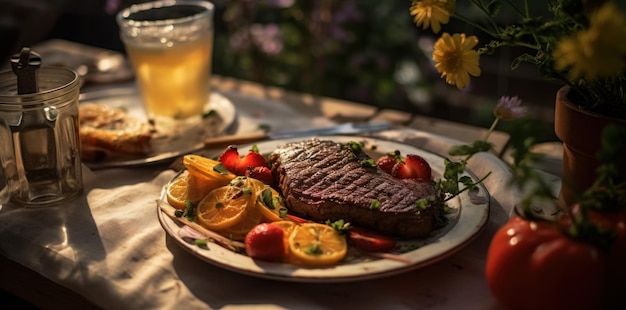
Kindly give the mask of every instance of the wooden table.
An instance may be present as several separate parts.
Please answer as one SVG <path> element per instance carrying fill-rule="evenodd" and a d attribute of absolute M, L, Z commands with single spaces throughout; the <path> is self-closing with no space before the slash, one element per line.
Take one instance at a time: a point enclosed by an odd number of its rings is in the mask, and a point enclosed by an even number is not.
<path fill-rule="evenodd" d="M 266 87 L 253 83 L 222 77 L 213 77 L 212 82 L 213 88 L 218 92 L 235 94 L 241 96 L 263 100 L 267 100 L 290 107 L 311 118 L 325 118 L 336 122 L 355 121 L 387 120 L 401 128 L 408 128 L 443 136 L 455 140 L 466 142 L 471 142 L 484 136 L 486 129 L 451 122 L 398 111 L 388 110 L 351 102 L 294 93 L 273 87 Z M 20 262 L 9 259 L 5 253 L 0 254 L 0 288 L 41 308 L 61 308 L 80 309 L 99 308 L 91 300 L 31 269 L 25 266 Z M 495 146 L 495 156 L 505 156 L 508 134 L 501 132 L 493 132 L 490 140 Z M 554 147 L 548 147 L 546 154 L 554 154 Z M 264 113 L 272 113 L 272 111 L 257 111 L 260 115 Z"/>

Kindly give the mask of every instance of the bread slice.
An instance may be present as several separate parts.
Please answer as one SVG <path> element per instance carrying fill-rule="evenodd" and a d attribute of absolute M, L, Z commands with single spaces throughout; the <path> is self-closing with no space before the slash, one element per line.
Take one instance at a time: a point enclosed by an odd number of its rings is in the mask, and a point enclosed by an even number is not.
<path fill-rule="evenodd" d="M 99 161 L 112 156 L 138 156 L 145 155 L 151 150 L 152 126 L 146 122 L 129 114 L 123 109 L 109 106 L 104 104 L 90 103 L 84 103 L 79 105 L 79 115 L 81 147 L 81 156 L 84 161 Z"/>

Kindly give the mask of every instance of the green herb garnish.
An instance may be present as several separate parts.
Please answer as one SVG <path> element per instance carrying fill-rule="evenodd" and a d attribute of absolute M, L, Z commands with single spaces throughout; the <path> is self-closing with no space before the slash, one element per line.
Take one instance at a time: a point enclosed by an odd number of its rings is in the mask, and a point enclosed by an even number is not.
<path fill-rule="evenodd" d="M 376 166 L 375 160 L 370 158 L 371 159 L 364 160 L 361 162 L 361 166 L 367 168 L 377 167 Z"/>
<path fill-rule="evenodd" d="M 349 222 L 346 222 L 342 219 L 332 222 L 329 220 L 326 221 L 325 224 L 332 227 L 333 228 L 340 233 L 344 233 L 348 231 L 350 228 L 351 227 Z"/>
<path fill-rule="evenodd" d="M 195 239 L 195 241 L 194 241 L 197 246 L 202 247 L 206 247 L 207 245 L 207 239 L 203 238 L 199 238 L 201 239 Z"/>
<path fill-rule="evenodd" d="M 277 200 L 275 201 L 272 196 L 272 193 L 270 189 L 264 189 L 258 197 L 257 200 L 263 204 L 263 205 L 269 209 L 274 210 L 276 207 Z"/>
<path fill-rule="evenodd" d="M 324 253 L 318 244 L 314 244 L 312 245 L 307 247 L 302 250 L 307 254 L 314 255 L 320 255 Z"/>
<path fill-rule="evenodd" d="M 228 175 L 230 173 L 222 163 L 219 163 L 213 167 L 213 171 L 217 172 L 222 175 Z"/>
<path fill-rule="evenodd" d="M 185 209 L 180 216 L 180 217 L 184 217 L 190 220 L 190 221 L 194 221 L 195 219 L 195 206 L 191 203 L 192 202 L 187 200 Z"/>
<path fill-rule="evenodd" d="M 282 206 L 279 210 L 279 217 L 281 218 L 285 218 L 287 216 L 288 210 L 287 208 L 283 207 Z"/>

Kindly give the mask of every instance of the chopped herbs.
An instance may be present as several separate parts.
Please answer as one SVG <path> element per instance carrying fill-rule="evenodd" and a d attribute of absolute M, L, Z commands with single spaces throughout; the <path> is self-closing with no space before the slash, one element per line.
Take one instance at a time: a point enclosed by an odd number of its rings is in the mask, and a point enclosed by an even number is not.
<path fill-rule="evenodd" d="M 367 168 L 371 168 L 376 167 L 376 163 L 375 160 L 370 158 L 371 159 L 364 160 L 361 162 L 361 166 Z"/>
<path fill-rule="evenodd" d="M 244 187 L 246 188 L 242 188 L 242 190 L 243 194 L 250 195 L 252 194 L 252 189 L 248 187 Z"/>
<path fill-rule="evenodd" d="M 228 175 L 230 173 L 222 163 L 216 164 L 213 168 L 214 171 L 220 173 L 222 175 Z"/>
<path fill-rule="evenodd" d="M 376 210 L 380 209 L 381 205 L 381 202 L 377 200 L 372 200 L 372 202 L 370 204 L 369 209 L 372 210 Z"/>
<path fill-rule="evenodd" d="M 190 221 L 194 221 L 195 219 L 195 206 L 191 203 L 192 202 L 187 200 L 186 202 L 186 206 L 184 211 L 178 210 L 174 214 L 178 217 L 184 217 L 190 220 Z"/>
<path fill-rule="evenodd" d="M 325 224 L 332 227 L 333 228 L 337 231 L 341 233 L 343 233 L 347 232 L 350 228 L 351 227 L 349 222 L 346 222 L 342 219 L 332 222 L 329 220 L 326 221 Z"/>
<path fill-rule="evenodd" d="M 414 204 L 419 208 L 419 209 L 424 210 L 428 207 L 429 200 L 427 198 L 423 198 L 419 200 Z"/>
<path fill-rule="evenodd" d="M 308 254 L 315 255 L 320 255 L 324 253 L 318 244 L 314 244 L 312 245 L 307 247 L 303 249 L 304 252 Z"/>
<path fill-rule="evenodd" d="M 272 190 L 265 188 L 258 197 L 257 200 L 261 202 L 263 205 L 269 209 L 273 210 L 275 209 L 278 202 L 278 199 L 274 200 L 272 196 Z"/>
<path fill-rule="evenodd" d="M 207 245 L 207 239 L 203 238 L 198 238 L 200 239 L 195 239 L 195 244 L 200 247 L 206 247 Z"/>
<path fill-rule="evenodd" d="M 353 152 L 359 152 L 363 149 L 361 148 L 365 145 L 361 142 L 351 141 L 347 143 L 346 143 L 345 147 Z"/>
<path fill-rule="evenodd" d="M 285 218 L 287 216 L 288 210 L 287 208 L 283 207 L 282 206 L 279 210 L 279 215 L 281 218 Z"/>

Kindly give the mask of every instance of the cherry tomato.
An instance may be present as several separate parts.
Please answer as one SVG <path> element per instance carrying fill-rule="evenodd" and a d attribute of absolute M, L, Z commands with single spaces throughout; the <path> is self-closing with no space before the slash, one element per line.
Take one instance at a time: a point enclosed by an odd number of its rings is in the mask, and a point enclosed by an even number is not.
<path fill-rule="evenodd" d="M 592 309 L 601 307 L 604 300 L 606 279 L 605 268 L 605 255 L 592 245 L 574 240 L 564 235 L 554 226 L 548 223 L 529 221 L 516 216 L 497 231 L 489 247 L 486 266 L 486 276 L 489 288 L 497 299 L 508 308 L 515 309 Z"/>
<path fill-rule="evenodd" d="M 394 249 L 396 245 L 396 240 L 392 237 L 362 228 L 358 227 L 352 227 L 349 231 L 349 239 L 352 244 L 359 249 L 364 251 L 371 252 L 388 252 Z"/>
<path fill-rule="evenodd" d="M 244 242 L 246 248 L 246 252 L 251 258 L 270 261 L 277 261 L 286 255 L 286 248 L 284 242 L 284 232 L 282 228 L 276 225 L 272 225 L 271 223 L 263 223 L 254 227 L 246 236 Z"/>

